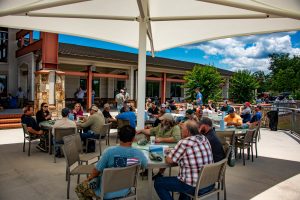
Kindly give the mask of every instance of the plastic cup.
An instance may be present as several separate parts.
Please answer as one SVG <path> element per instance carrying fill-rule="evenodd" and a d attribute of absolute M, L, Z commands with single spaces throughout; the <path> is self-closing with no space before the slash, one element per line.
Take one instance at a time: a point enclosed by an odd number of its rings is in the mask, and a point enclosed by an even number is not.
<path fill-rule="evenodd" d="M 150 136 L 150 143 L 151 145 L 155 144 L 155 136 Z"/>

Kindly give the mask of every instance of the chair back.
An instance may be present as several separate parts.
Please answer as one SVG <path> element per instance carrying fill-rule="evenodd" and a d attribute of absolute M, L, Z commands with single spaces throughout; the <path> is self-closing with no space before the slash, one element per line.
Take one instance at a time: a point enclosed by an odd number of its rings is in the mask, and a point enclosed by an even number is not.
<path fill-rule="evenodd" d="M 74 134 L 73 136 L 75 140 L 76 146 L 79 154 L 82 153 L 83 153 L 82 142 L 81 138 L 79 133 Z"/>
<path fill-rule="evenodd" d="M 28 132 L 27 125 L 23 123 L 22 122 L 23 134 L 24 132 L 24 136 L 25 138 L 27 134 L 29 137 L 30 133 Z"/>
<path fill-rule="evenodd" d="M 229 145 L 233 145 L 234 143 L 234 139 L 235 131 L 216 131 L 216 134 L 220 141 L 223 146 L 225 153 L 226 151 L 229 146 Z"/>
<path fill-rule="evenodd" d="M 228 161 L 229 156 L 232 151 L 233 147 L 234 146 L 230 145 L 225 149 L 224 148 L 225 153 L 225 157 Z"/>
<path fill-rule="evenodd" d="M 245 135 L 244 140 L 243 139 L 244 144 L 248 144 L 252 142 L 254 134 L 255 134 L 256 130 L 257 129 L 251 129 L 247 130 L 247 131 Z"/>
<path fill-rule="evenodd" d="M 118 128 L 118 133 L 119 131 L 122 127 L 126 125 L 130 125 L 130 124 L 129 120 L 123 120 L 119 119 L 117 120 Z"/>
<path fill-rule="evenodd" d="M 108 123 L 103 125 L 101 133 L 100 134 L 100 139 L 101 137 L 101 136 L 105 136 L 109 134 L 110 132 L 111 127 L 112 123 Z"/>
<path fill-rule="evenodd" d="M 227 158 L 224 159 L 216 163 L 208 164 L 203 166 L 201 170 L 199 175 L 198 180 L 196 187 L 195 194 L 195 198 L 196 196 L 197 198 L 199 189 L 209 186 L 216 183 L 220 183 L 221 184 L 224 177 L 226 168 Z"/>
<path fill-rule="evenodd" d="M 69 128 L 61 127 L 57 128 L 59 127 L 53 129 L 54 131 L 54 139 L 57 141 L 62 140 L 64 136 L 66 136 L 71 135 L 76 133 L 76 128 L 74 127 L 67 127 Z"/>
<path fill-rule="evenodd" d="M 100 196 L 102 200 L 103 198 L 105 193 L 110 192 L 112 192 L 128 188 L 137 187 L 137 183 L 138 173 L 140 169 L 140 164 L 135 164 L 130 166 L 118 168 L 107 168 L 103 170 L 101 186 L 101 192 Z"/>
<path fill-rule="evenodd" d="M 255 131 L 254 136 L 253 134 L 253 138 L 255 141 L 258 136 L 260 130 L 261 122 L 262 121 L 258 121 Z"/>
<path fill-rule="evenodd" d="M 74 163 L 79 162 L 79 155 L 74 134 L 72 135 L 70 135 L 63 137 L 64 145 L 62 147 L 64 154 L 66 162 L 68 167 L 72 166 Z"/>

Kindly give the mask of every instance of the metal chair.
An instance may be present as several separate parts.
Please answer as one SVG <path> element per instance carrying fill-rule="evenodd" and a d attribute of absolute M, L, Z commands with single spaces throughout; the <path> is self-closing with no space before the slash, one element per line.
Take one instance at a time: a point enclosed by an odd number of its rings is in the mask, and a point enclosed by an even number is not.
<path fill-rule="evenodd" d="M 24 153 L 25 151 L 25 141 L 27 140 L 29 142 L 28 155 L 29 157 L 30 155 L 31 145 L 31 141 L 38 140 L 40 139 L 42 135 L 38 135 L 32 134 L 28 132 L 27 125 L 22 123 L 23 132 L 24 136 L 23 151 Z M 46 144 L 45 145 L 46 147 Z"/>
<path fill-rule="evenodd" d="M 102 154 L 102 149 L 101 144 L 102 138 L 107 137 L 107 135 L 109 135 L 110 130 L 111 126 L 112 123 L 107 123 L 109 124 L 104 124 L 100 134 L 99 134 L 97 134 L 97 136 L 98 137 L 98 136 L 99 135 L 99 137 L 100 138 L 87 138 L 86 143 L 86 150 L 88 147 L 88 143 L 91 141 L 95 141 L 95 143 L 98 139 L 99 143 L 100 157 Z M 107 138 L 106 139 L 106 144 L 107 142 Z"/>
<path fill-rule="evenodd" d="M 69 199 L 69 195 L 70 185 L 71 175 L 78 175 L 77 182 L 78 184 L 79 182 L 81 173 L 87 175 L 91 173 L 94 167 L 94 165 L 80 165 L 79 153 L 78 152 L 77 146 L 74 135 L 68 135 L 70 136 L 66 136 L 63 138 L 64 144 L 62 147 L 64 153 L 66 164 L 66 178 L 68 182 L 67 185 L 67 199 Z M 74 163 L 78 163 L 77 166 L 73 167 Z M 72 170 L 71 168 L 72 166 Z"/>
<path fill-rule="evenodd" d="M 194 199 L 198 200 L 203 199 L 217 193 L 219 200 L 219 195 L 222 190 L 221 185 L 223 185 L 226 168 L 226 164 L 227 160 L 226 158 L 216 163 L 204 165 L 201 169 L 199 175 L 195 190 L 195 192 L 193 195 L 185 193 L 187 195 L 193 199 Z M 210 191 L 202 195 L 198 196 L 198 191 L 202 188 L 208 187 L 209 186 L 213 184 L 216 184 L 214 188 Z"/>
<path fill-rule="evenodd" d="M 255 132 L 253 136 L 252 140 L 251 144 L 252 142 L 252 148 L 255 143 L 255 148 L 256 158 L 258 157 L 257 144 L 259 140 L 260 136 L 260 130 L 261 122 L 259 121 L 256 128 Z"/>
<path fill-rule="evenodd" d="M 100 197 L 97 197 L 97 199 L 104 199 L 104 194 L 109 192 L 113 192 L 121 190 L 127 188 L 133 189 L 126 197 L 122 198 L 116 198 L 119 199 L 137 199 L 137 185 L 138 173 L 140 168 L 140 164 L 137 164 L 126 167 L 116 168 L 107 168 L 103 170 L 103 172 L 101 180 L 101 190 Z"/>
<path fill-rule="evenodd" d="M 60 147 L 59 148 L 63 145 L 62 140 L 63 142 L 63 137 L 65 136 L 72 135 L 76 133 L 76 127 L 72 127 L 66 128 L 59 127 L 58 129 L 58 127 L 53 129 L 54 130 L 53 135 L 53 139 L 55 142 L 53 143 L 54 151 L 56 150 L 56 147 Z M 55 153 L 53 153 L 54 157 L 54 163 L 56 163 L 56 158 Z"/>
<path fill-rule="evenodd" d="M 76 145 L 79 155 L 80 164 L 84 163 L 87 164 L 88 164 L 89 161 L 95 158 L 99 158 L 97 160 L 101 159 L 100 158 L 100 154 L 96 153 L 83 153 L 82 144 L 82 143 L 79 133 L 77 133 L 74 135 L 75 139 Z"/>
<path fill-rule="evenodd" d="M 255 134 L 256 129 L 250 129 L 252 130 L 247 130 L 247 131 L 244 138 L 239 140 L 235 143 L 236 148 L 239 148 L 240 150 L 240 154 L 241 156 L 241 152 L 242 150 L 243 161 L 243 165 L 245 165 L 245 160 L 244 149 L 247 149 L 248 155 L 248 159 L 250 156 L 250 151 L 251 149 L 252 159 L 252 163 L 253 161 L 253 147 L 252 143 L 254 132 Z"/>

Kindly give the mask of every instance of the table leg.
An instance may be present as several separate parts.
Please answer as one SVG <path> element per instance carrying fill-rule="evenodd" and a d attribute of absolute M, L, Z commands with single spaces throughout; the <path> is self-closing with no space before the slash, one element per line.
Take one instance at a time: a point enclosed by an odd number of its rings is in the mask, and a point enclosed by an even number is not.
<path fill-rule="evenodd" d="M 153 169 L 152 168 L 148 168 L 148 199 L 151 200 L 152 198 L 152 171 Z"/>
<path fill-rule="evenodd" d="M 52 153 L 52 144 L 51 146 L 52 142 L 52 131 L 53 130 L 49 129 L 48 134 L 48 149 L 49 147 L 48 151 L 51 156 Z"/>

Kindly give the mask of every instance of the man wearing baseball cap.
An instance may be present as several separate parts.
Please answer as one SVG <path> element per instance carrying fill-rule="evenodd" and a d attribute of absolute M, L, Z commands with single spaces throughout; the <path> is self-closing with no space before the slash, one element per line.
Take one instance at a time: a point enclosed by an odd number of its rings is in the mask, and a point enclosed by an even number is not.
<path fill-rule="evenodd" d="M 243 109 L 241 112 L 242 107 L 240 107 L 241 118 L 243 119 L 243 123 L 246 123 L 250 121 L 251 119 L 251 110 L 250 106 L 251 106 L 250 102 L 245 102 L 244 105 Z"/>
<path fill-rule="evenodd" d="M 82 123 L 80 122 L 76 123 L 79 127 L 83 128 L 83 133 L 81 133 L 81 138 L 85 145 L 87 138 L 99 138 L 103 125 L 104 127 L 105 120 L 103 114 L 100 112 L 98 112 L 98 107 L 95 105 L 91 105 L 93 106 L 89 109 L 90 111 L 90 116 L 86 119 L 85 117 Z M 88 144 L 88 148 L 87 151 L 90 152 L 94 152 L 95 150 L 95 143 L 92 144 Z"/>
<path fill-rule="evenodd" d="M 227 126 L 241 126 L 242 124 L 242 119 L 239 115 L 235 113 L 234 109 L 231 107 L 228 112 L 228 114 L 229 115 L 225 116 L 224 121 L 227 122 Z"/>

